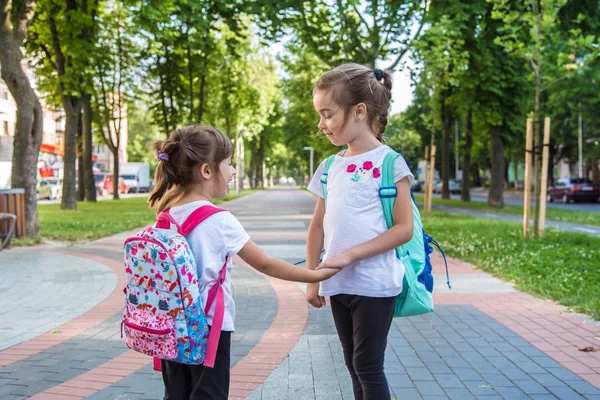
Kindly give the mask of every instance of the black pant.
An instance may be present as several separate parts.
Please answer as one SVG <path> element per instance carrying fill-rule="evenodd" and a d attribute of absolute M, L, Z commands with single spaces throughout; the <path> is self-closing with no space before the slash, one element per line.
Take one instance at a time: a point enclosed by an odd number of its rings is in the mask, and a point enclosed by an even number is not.
<path fill-rule="evenodd" d="M 392 321 L 396 297 L 378 298 L 342 294 L 331 297 L 331 306 L 334 320 L 343 350 L 345 362 L 352 379 L 355 400 L 390 400 L 389 388 L 384 371 L 384 357 L 388 334 Z"/>
<path fill-rule="evenodd" d="M 214 368 L 209 368 L 202 365 L 186 365 L 170 361 L 162 360 L 162 375 L 165 388 L 165 394 L 163 400 L 227 400 L 228 396 L 230 380 L 230 362 L 231 332 L 222 331 L 221 333 L 216 356 Z"/>

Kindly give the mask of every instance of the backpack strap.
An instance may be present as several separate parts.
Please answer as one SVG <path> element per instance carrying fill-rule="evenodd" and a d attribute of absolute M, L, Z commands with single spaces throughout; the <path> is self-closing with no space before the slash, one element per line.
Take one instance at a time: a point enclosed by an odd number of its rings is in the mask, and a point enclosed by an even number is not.
<path fill-rule="evenodd" d="M 228 257 L 226 256 L 224 265 L 223 265 L 216 284 L 209 290 L 205 311 L 206 316 L 215 300 L 216 301 L 215 310 L 207 345 L 205 359 L 203 365 L 210 368 L 214 367 L 215 360 L 223 322 L 225 309 L 224 304 L 224 298 L 223 285 L 226 277 L 227 269 Z M 162 212 L 158 215 L 156 228 L 171 229 L 171 225 L 175 225 L 178 231 L 182 236 L 186 236 L 198 225 L 209 217 L 215 214 L 226 210 L 212 206 L 208 205 L 197 208 L 192 212 L 184 222 L 180 225 L 175 221 L 168 210 Z"/>
<path fill-rule="evenodd" d="M 324 172 L 321 178 L 322 189 L 323 191 L 323 196 L 325 200 L 325 204 L 327 200 L 327 183 L 329 171 L 332 165 L 335 160 L 335 154 L 328 157 L 325 161 L 324 168 Z"/>
<path fill-rule="evenodd" d="M 397 191 L 394 180 L 395 160 L 401 155 L 394 151 L 390 151 L 385 156 L 382 167 L 382 182 L 379 191 L 379 195 L 382 205 L 385 219 L 388 229 L 391 229 L 394 225 L 393 219 L 394 215 L 393 215 L 395 200 L 397 195 Z M 396 248 L 396 253 L 398 258 L 402 258 L 399 252 L 399 248 Z"/>
<path fill-rule="evenodd" d="M 223 322 L 224 318 L 224 297 L 223 286 L 226 276 L 226 272 L 228 257 L 226 256 L 224 264 L 222 268 L 217 282 L 209 291 L 207 298 L 207 303 L 205 309 L 205 315 L 208 315 L 210 309 L 214 301 L 216 300 L 215 309 L 213 316 L 213 320 L 207 344 L 205 359 L 203 365 L 213 369 L 215 360 Z"/>
<path fill-rule="evenodd" d="M 209 217 L 219 212 L 227 211 L 226 210 L 209 205 L 202 206 L 193 211 L 183 223 L 179 225 L 172 216 L 169 209 L 158 214 L 157 218 L 156 227 L 160 229 L 172 229 L 173 224 L 176 228 L 177 232 L 184 236 L 188 235 L 195 227 Z"/>

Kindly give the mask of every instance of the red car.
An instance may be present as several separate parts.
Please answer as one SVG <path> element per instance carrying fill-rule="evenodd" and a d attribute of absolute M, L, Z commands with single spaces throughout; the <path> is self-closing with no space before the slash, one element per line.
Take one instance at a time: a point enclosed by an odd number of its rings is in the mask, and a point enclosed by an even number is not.
<path fill-rule="evenodd" d="M 547 194 L 547 201 L 552 202 L 556 200 L 566 203 L 581 201 L 590 201 L 594 202 L 599 200 L 600 196 L 600 188 L 592 183 L 592 181 L 586 178 L 561 178 L 556 181 L 554 186 L 549 188 Z"/>
<path fill-rule="evenodd" d="M 97 193 L 102 196 L 105 196 L 109 194 L 113 194 L 113 173 L 95 173 L 94 175 L 96 183 Z M 119 178 L 118 190 L 120 194 L 127 193 L 129 189 L 129 186 L 125 184 L 122 178 Z"/>

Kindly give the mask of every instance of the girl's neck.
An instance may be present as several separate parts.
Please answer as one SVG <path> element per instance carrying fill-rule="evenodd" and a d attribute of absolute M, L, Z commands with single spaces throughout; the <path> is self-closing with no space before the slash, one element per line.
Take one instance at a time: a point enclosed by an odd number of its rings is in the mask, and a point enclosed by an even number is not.
<path fill-rule="evenodd" d="M 384 145 L 376 138 L 374 134 L 370 132 L 367 134 L 362 134 L 357 136 L 357 137 L 347 144 L 348 149 L 344 155 L 349 157 L 350 156 L 354 156 L 362 154 L 375 149 Z"/>
<path fill-rule="evenodd" d="M 185 194 L 179 199 L 175 205 L 178 206 L 197 201 L 207 201 L 212 202 L 212 196 L 208 194 L 204 191 L 198 188 L 199 189 L 193 189 Z"/>

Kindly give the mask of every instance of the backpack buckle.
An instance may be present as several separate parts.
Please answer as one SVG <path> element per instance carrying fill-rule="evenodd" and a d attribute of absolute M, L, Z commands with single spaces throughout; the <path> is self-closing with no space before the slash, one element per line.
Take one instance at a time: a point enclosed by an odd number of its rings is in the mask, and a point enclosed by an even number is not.
<path fill-rule="evenodd" d="M 397 195 L 397 188 L 394 186 L 384 186 L 379 188 L 379 197 L 382 198 L 395 198 Z"/>
<path fill-rule="evenodd" d="M 321 180 L 320 180 L 322 184 L 326 185 L 327 183 L 327 181 L 328 173 L 323 173 L 321 177 Z"/>

